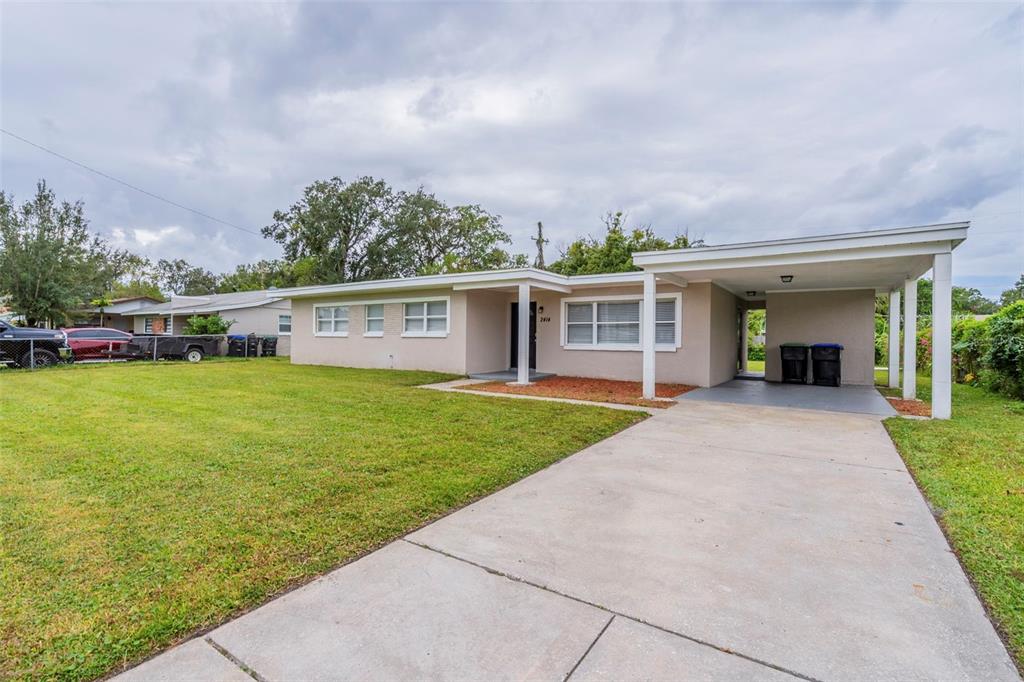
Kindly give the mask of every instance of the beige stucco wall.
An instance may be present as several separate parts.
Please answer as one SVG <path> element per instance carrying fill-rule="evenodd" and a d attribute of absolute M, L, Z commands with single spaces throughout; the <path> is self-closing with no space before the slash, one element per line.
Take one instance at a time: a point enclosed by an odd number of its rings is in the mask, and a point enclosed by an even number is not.
<path fill-rule="evenodd" d="M 710 352 L 708 385 L 714 385 L 732 380 L 736 375 L 738 367 L 738 300 L 732 293 L 715 285 L 710 285 L 710 314 L 708 327 Z"/>
<path fill-rule="evenodd" d="M 842 383 L 871 386 L 874 382 L 874 312 L 875 290 L 819 292 L 768 294 L 766 298 L 766 380 L 781 381 L 780 344 L 788 342 L 817 343 L 840 343 L 845 347 L 842 356 Z"/>
<path fill-rule="evenodd" d="M 356 367 L 430 370 L 460 374 L 466 373 L 466 293 L 442 289 L 427 291 L 416 291 L 404 296 L 394 294 L 341 297 L 336 295 L 318 299 L 293 299 L 292 306 L 291 358 L 293 363 Z M 443 337 L 410 338 L 402 336 L 404 313 L 401 298 L 416 299 L 427 297 L 450 297 L 449 323 L 450 333 Z M 314 335 L 314 304 L 349 304 L 349 335 L 345 337 L 319 337 Z M 379 337 L 364 337 L 365 313 L 363 302 L 392 301 L 384 303 L 384 334 Z"/>
<path fill-rule="evenodd" d="M 483 290 L 466 292 L 466 373 L 472 373 L 507 369 L 510 364 L 510 345 L 511 321 L 510 304 L 515 298 L 510 294 Z"/>
<path fill-rule="evenodd" d="M 642 286 L 614 287 L 596 289 L 579 289 L 570 295 L 534 289 L 532 297 L 538 304 L 537 346 L 537 370 L 563 375 L 638 381 L 642 379 L 642 351 L 572 350 L 561 347 L 561 299 L 569 297 L 593 297 L 635 294 L 639 299 L 642 295 Z M 710 313 L 710 285 L 697 283 L 685 288 L 659 283 L 658 294 L 682 292 L 682 311 L 681 316 L 682 346 L 674 351 L 657 351 L 656 356 L 656 381 L 706 386 L 709 380 L 708 366 L 709 348 L 708 320 Z"/>

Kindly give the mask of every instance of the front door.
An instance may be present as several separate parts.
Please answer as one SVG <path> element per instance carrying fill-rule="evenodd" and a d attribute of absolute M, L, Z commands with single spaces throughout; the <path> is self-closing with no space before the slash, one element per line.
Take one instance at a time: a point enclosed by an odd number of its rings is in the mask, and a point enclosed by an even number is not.
<path fill-rule="evenodd" d="M 510 305 L 511 315 L 511 339 L 510 368 L 518 368 L 518 303 L 515 302 Z M 529 369 L 536 369 L 536 302 L 530 302 L 529 325 Z"/>

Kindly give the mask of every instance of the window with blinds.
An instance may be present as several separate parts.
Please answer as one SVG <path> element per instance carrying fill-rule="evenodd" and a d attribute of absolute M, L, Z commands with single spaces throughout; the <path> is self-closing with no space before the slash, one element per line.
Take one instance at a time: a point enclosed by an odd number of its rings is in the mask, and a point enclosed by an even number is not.
<path fill-rule="evenodd" d="M 641 300 L 601 300 L 588 302 L 566 302 L 565 307 L 565 343 L 567 347 L 588 348 L 640 349 L 641 345 Z M 675 348 L 677 344 L 677 297 L 656 300 L 655 342 L 657 346 Z"/>

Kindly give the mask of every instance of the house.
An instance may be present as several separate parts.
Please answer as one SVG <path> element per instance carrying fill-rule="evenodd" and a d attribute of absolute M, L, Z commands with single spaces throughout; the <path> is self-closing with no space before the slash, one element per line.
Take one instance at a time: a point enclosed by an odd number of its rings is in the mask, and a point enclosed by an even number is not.
<path fill-rule="evenodd" d="M 193 296 L 172 295 L 170 301 L 140 307 L 124 314 L 134 320 L 130 331 L 139 335 L 160 335 L 183 334 L 189 318 L 195 316 L 219 315 L 231 323 L 228 334 L 256 334 L 260 336 L 278 336 L 277 355 L 289 355 L 291 327 L 291 301 L 275 289 L 263 290 Z"/>
<path fill-rule="evenodd" d="M 733 379 L 744 368 L 747 339 L 746 310 L 766 310 L 766 380 L 781 380 L 780 344 L 787 342 L 829 342 L 843 344 L 842 375 L 844 384 L 874 384 L 874 303 L 877 295 L 891 296 L 891 358 L 898 364 L 892 380 L 898 383 L 900 292 L 909 329 L 916 325 L 916 279 L 933 269 L 933 417 L 950 417 L 951 252 L 967 237 L 967 222 L 638 253 L 632 258 L 639 271 L 599 275 L 565 276 L 532 268 L 440 275 L 294 288 L 275 292 L 292 300 L 292 363 L 430 370 L 469 375 L 512 368 L 518 383 L 528 383 L 533 372 L 642 381 L 645 397 L 653 397 L 655 381 L 713 386 Z M 916 347 L 912 333 L 903 348 L 904 366 L 914 367 Z M 905 380 L 904 397 L 914 397 L 915 379 L 912 371 Z"/>
<path fill-rule="evenodd" d="M 91 307 L 80 310 L 73 313 L 77 326 L 91 326 L 111 328 L 129 332 L 133 330 L 133 318 L 129 315 L 133 311 L 152 306 L 162 302 L 158 299 L 148 296 L 135 296 L 112 299 L 109 305 L 101 307 Z"/>

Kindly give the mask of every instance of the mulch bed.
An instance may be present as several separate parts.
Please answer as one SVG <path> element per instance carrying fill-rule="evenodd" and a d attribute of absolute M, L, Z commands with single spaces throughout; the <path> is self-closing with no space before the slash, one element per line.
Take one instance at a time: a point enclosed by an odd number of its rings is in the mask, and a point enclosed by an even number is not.
<path fill-rule="evenodd" d="M 931 413 L 931 407 L 930 403 L 918 400 L 906 400 L 889 397 L 887 399 L 893 407 L 899 414 L 913 416 L 930 417 Z"/>
<path fill-rule="evenodd" d="M 502 382 L 491 382 L 462 386 L 462 390 L 486 391 L 496 393 L 529 395 L 545 397 L 571 399 L 659 408 L 666 408 L 674 405 L 675 401 L 653 400 L 645 400 L 642 396 L 642 382 L 622 381 L 559 376 L 546 379 L 527 386 L 512 385 Z M 691 385 L 658 383 L 656 387 L 656 396 L 660 398 L 673 398 L 696 388 Z"/>

